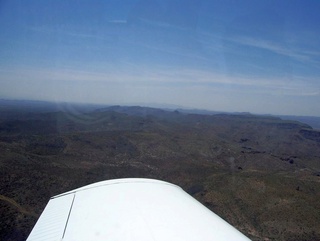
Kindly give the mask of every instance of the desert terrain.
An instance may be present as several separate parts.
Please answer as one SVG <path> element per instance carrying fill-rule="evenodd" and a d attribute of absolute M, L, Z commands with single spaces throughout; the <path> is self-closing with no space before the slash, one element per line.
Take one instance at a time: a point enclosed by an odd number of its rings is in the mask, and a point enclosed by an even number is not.
<path fill-rule="evenodd" d="M 0 109 L 0 240 L 25 240 L 48 201 L 52 196 L 95 182 L 116 178 L 137 177 L 161 179 L 178 185 L 214 212 L 223 218 L 253 240 L 320 240 L 320 132 L 301 122 L 286 120 L 270 116 L 258 116 L 247 113 L 229 114 L 196 114 L 136 106 L 101 106 L 60 108 L 47 104 L 23 104 L 10 105 L 3 103 Z"/>

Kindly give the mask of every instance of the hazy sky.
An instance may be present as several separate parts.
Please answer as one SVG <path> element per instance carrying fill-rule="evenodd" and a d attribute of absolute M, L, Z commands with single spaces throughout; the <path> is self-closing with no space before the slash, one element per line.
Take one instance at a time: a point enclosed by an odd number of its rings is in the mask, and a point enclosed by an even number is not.
<path fill-rule="evenodd" d="M 215 0 L 210 1 L 190 0 L 88 0 L 84 1 L 58 0 L 0 0 L 0 98 L 66 101 L 112 104 L 128 104 L 147 103 L 169 104 L 202 109 L 229 111 L 247 111 L 255 113 L 288 114 L 320 116 L 320 0 L 252 1 Z"/>

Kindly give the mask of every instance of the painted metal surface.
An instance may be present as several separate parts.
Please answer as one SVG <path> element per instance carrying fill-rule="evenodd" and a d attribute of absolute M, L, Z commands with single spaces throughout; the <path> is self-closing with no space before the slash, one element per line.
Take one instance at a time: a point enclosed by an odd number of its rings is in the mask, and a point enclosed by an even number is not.
<path fill-rule="evenodd" d="M 177 186 L 166 182 L 149 179 L 116 179 L 96 183 L 53 197 L 49 202 L 30 235 L 27 241 L 42 240 L 55 240 L 78 241 L 84 240 L 129 241 L 142 241 L 146 240 L 165 241 L 171 240 L 182 241 L 210 240 L 225 241 L 237 240 L 242 241 L 249 239 L 218 216 L 205 207 Z M 51 212 L 64 213 L 63 218 L 47 217 Z M 61 224 L 53 229 L 51 222 Z"/>
<path fill-rule="evenodd" d="M 55 241 L 59 240 L 63 237 L 63 233 L 65 229 L 68 217 L 72 203 L 75 194 L 71 194 L 55 199 L 51 199 L 48 203 L 29 236 L 27 240 L 38 241 Z"/>

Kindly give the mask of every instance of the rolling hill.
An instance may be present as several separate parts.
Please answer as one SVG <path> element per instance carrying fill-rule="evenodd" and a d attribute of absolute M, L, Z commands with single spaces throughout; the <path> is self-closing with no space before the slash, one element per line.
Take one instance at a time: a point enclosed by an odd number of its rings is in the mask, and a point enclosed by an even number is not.
<path fill-rule="evenodd" d="M 20 111 L 13 107 L 2 109 L 0 121 L 0 209 L 1 213 L 0 240 L 25 240 L 50 197 L 75 188 L 95 182 L 113 178 L 136 177 L 156 178 L 178 184 L 206 206 L 236 227 L 253 240 L 320 240 L 320 132 L 306 124 L 296 121 L 285 121 L 277 117 L 242 114 L 229 114 L 219 113 L 211 115 L 190 113 L 135 106 L 131 107 L 113 106 L 97 108 L 74 109 L 70 108 L 58 109 L 41 107 L 41 111 L 32 108 L 27 111 Z"/>

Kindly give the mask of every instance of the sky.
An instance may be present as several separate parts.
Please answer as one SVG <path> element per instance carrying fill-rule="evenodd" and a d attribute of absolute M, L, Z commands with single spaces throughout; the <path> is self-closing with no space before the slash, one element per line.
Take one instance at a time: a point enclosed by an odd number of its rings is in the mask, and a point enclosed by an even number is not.
<path fill-rule="evenodd" d="M 246 0 L 240 1 L 228 0 L 79 0 L 0 0 L 0 99 L 22 99 L 129 105 L 162 105 L 222 111 L 250 112 L 260 114 L 279 114 L 320 116 L 320 1 L 316 0 L 272 0 L 264 1 Z"/>

